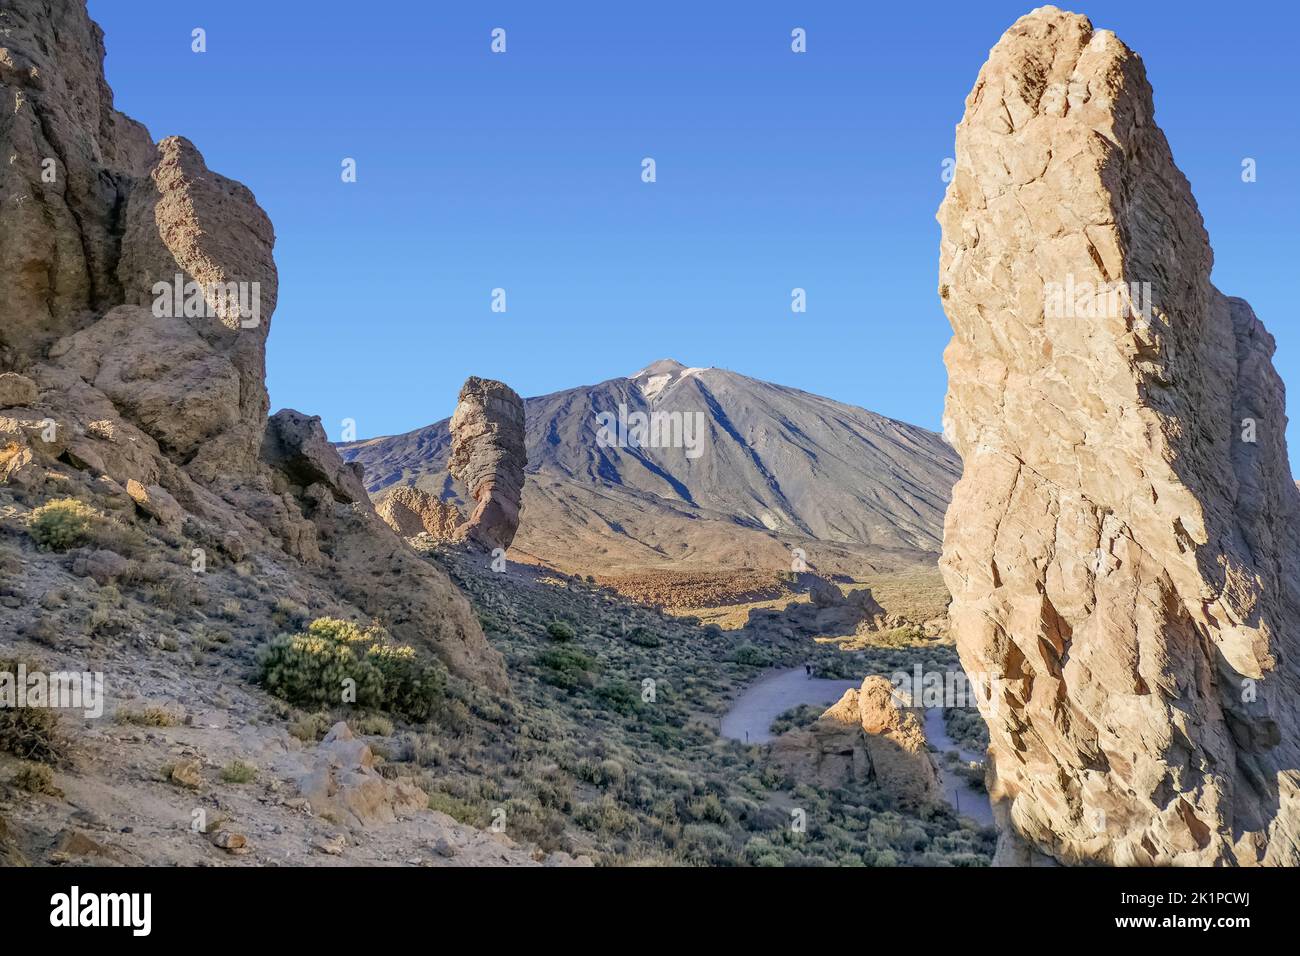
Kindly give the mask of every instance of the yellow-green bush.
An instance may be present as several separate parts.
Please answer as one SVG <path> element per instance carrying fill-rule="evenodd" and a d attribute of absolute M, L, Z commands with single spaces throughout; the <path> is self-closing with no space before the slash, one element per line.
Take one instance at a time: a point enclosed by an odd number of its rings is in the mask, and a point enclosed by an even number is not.
<path fill-rule="evenodd" d="M 416 721 L 428 720 L 433 708 L 444 697 L 446 678 L 441 665 L 408 646 L 395 644 L 383 628 L 376 626 L 365 628 L 340 619 L 318 618 L 303 633 L 278 635 L 259 652 L 260 678 L 269 691 L 288 701 L 302 707 L 333 706 L 347 702 L 363 708 L 392 712 Z M 355 689 L 355 699 L 345 699 L 345 689 Z"/>
<path fill-rule="evenodd" d="M 38 545 L 49 550 L 65 551 L 89 541 L 95 525 L 104 519 L 99 513 L 83 502 L 74 498 L 60 498 L 51 500 L 34 509 L 30 517 L 29 532 Z"/>

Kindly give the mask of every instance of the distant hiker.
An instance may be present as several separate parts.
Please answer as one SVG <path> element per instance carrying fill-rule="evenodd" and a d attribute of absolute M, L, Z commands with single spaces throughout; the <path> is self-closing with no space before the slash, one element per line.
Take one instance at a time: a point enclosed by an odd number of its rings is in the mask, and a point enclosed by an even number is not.
<path fill-rule="evenodd" d="M 811 664 L 806 663 L 805 666 L 806 675 L 810 680 L 812 675 L 812 671 Z"/>

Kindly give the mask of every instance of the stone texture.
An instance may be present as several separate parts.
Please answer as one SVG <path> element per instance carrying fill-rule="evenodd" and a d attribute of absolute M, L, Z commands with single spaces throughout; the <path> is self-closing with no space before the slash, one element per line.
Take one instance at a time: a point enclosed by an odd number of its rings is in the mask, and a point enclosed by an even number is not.
<path fill-rule="evenodd" d="M 30 378 L 11 372 L 0 374 L 0 408 L 33 405 L 37 400 L 38 394 L 36 385 Z"/>
<path fill-rule="evenodd" d="M 919 805 L 937 800 L 939 795 L 936 771 L 928 750 L 924 729 L 924 715 L 921 709 L 905 706 L 897 699 L 893 686 L 885 677 L 871 676 L 865 679 L 857 695 L 856 706 L 868 756 L 875 776 L 881 786 L 893 794 L 904 804 Z"/>
<path fill-rule="evenodd" d="M 471 376 L 462 387 L 450 425 L 452 444 L 448 469 L 455 478 L 464 484 L 476 503 L 473 513 L 457 534 L 470 543 L 489 550 L 509 548 L 519 524 L 524 474 L 527 458 L 524 440 L 524 405 L 518 394 L 501 382 Z"/>
<path fill-rule="evenodd" d="M 939 292 L 955 334 L 945 354 L 949 377 L 944 429 L 965 464 L 945 523 L 943 571 L 952 594 L 951 621 L 964 668 L 993 689 L 982 709 L 991 729 L 990 788 L 1002 830 L 1001 861 L 1025 862 L 1038 852 L 1064 862 L 1131 864 L 1299 864 L 1300 850 L 1297 636 L 1300 617 L 1300 499 L 1287 465 L 1283 386 L 1271 364 L 1274 342 L 1243 300 L 1224 297 L 1210 283 L 1212 253 L 1195 201 L 1154 118 L 1153 96 L 1141 60 L 1109 31 L 1095 31 L 1086 18 L 1045 6 L 1018 20 L 990 52 L 957 129 L 955 174 L 938 214 L 942 230 Z M 1150 283 L 1149 309 L 1141 296 L 1111 296 L 1115 283 Z M 1256 440 L 1243 440 L 1249 418 Z"/>
<path fill-rule="evenodd" d="M 368 745 L 356 739 L 346 723 L 338 722 L 318 745 L 316 764 L 298 783 L 302 796 L 308 800 L 314 814 L 325 815 L 358 828 L 395 822 L 399 817 L 415 813 L 428 807 L 428 795 L 406 779 L 387 780 L 375 769 L 377 761 Z"/>
<path fill-rule="evenodd" d="M 860 689 L 850 689 L 809 728 L 789 731 L 772 742 L 770 755 L 774 763 L 803 783 L 813 783 L 822 787 L 841 787 L 872 780 L 903 805 L 913 807 L 935 802 L 939 795 L 936 770 L 927 745 L 920 711 L 900 705 L 893 695 L 892 685 L 881 676 L 866 677 Z"/>
<path fill-rule="evenodd" d="M 344 463 L 326 436 L 319 416 L 309 416 L 291 409 L 283 409 L 270 418 L 264 438 L 262 457 L 296 484 L 305 488 L 316 483 L 324 483 L 336 501 L 343 503 L 370 502 L 362 478 L 361 466 Z"/>
<path fill-rule="evenodd" d="M 174 497 L 159 485 L 146 486 L 133 479 L 128 479 L 125 488 L 127 494 L 141 511 L 147 514 L 172 532 L 180 531 L 184 518 L 184 511 Z"/>
<path fill-rule="evenodd" d="M 73 573 L 82 576 L 88 576 L 101 586 L 113 583 L 126 574 L 130 568 L 130 561 L 113 551 L 104 549 L 96 549 L 89 551 L 73 560 Z"/>
<path fill-rule="evenodd" d="M 438 541 L 454 541 L 457 528 L 464 523 L 464 517 L 454 505 L 418 488 L 410 486 L 398 486 L 387 491 L 377 503 L 376 510 L 381 519 L 403 537 L 408 538 L 427 533 Z"/>

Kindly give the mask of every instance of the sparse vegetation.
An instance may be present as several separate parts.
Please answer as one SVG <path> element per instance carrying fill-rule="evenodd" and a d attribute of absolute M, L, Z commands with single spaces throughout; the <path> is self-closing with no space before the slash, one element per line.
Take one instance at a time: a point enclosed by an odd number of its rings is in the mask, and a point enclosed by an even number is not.
<path fill-rule="evenodd" d="M 228 784 L 247 784 L 252 782 L 257 776 L 256 768 L 240 760 L 235 760 L 224 766 L 221 772 L 221 780 Z"/>
<path fill-rule="evenodd" d="M 180 718 L 175 714 L 160 706 L 154 705 L 149 705 L 139 710 L 119 709 L 116 714 L 116 721 L 122 724 L 163 728 L 175 726 L 180 723 Z"/>
<path fill-rule="evenodd" d="M 803 704 L 785 711 L 776 717 L 770 726 L 770 732 L 774 735 L 780 735 L 794 728 L 805 727 L 817 720 L 825 708 Z"/>
<path fill-rule="evenodd" d="M 52 708 L 40 707 L 0 707 L 0 750 L 26 760 L 49 764 L 59 764 L 65 757 L 66 741 L 60 729 L 58 712 Z M 17 673 L 19 662 L 15 660 L 0 660 L 0 672 L 12 675 Z M 28 664 L 29 671 L 39 669 L 39 665 Z"/>
<path fill-rule="evenodd" d="M 470 597 L 490 639 L 506 657 L 516 701 L 504 708 L 478 689 L 455 680 L 427 735 L 438 742 L 434 752 L 425 738 L 402 737 L 394 756 L 430 795 L 430 806 L 479 827 L 491 823 L 500 808 L 506 834 L 546 849 L 589 854 L 602 864 L 807 866 L 818 865 L 987 865 L 994 835 L 957 818 L 947 804 L 909 813 L 871 783 L 840 790 L 802 785 L 768 763 L 766 748 L 720 739 L 717 722 L 733 698 L 766 666 L 791 666 L 811 660 L 818 675 L 854 677 L 924 667 L 956 666 L 952 646 L 928 640 L 923 646 L 868 647 L 857 653 L 802 641 L 763 642 L 639 606 L 575 578 L 552 578 L 528 585 L 462 565 L 455 555 L 434 552 L 430 557 L 443 564 Z M 560 620 L 572 626 L 574 639 L 556 643 L 547 626 Z M 791 832 L 790 806 L 807 811 L 807 833 Z M 820 707 L 778 717 L 778 723 L 819 717 Z M 648 678 L 654 693 L 642 696 Z"/>
<path fill-rule="evenodd" d="M 30 762 L 24 762 L 20 766 L 11 781 L 17 788 L 31 793 L 61 796 L 61 791 L 54 785 L 54 775 L 52 769 L 45 764 Z"/>

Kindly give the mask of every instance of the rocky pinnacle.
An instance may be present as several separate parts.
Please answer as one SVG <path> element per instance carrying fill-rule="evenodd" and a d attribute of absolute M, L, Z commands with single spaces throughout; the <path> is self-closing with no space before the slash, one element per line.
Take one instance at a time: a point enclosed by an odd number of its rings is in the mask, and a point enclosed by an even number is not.
<path fill-rule="evenodd" d="M 1297 865 L 1300 834 L 1297 642 L 1300 635 L 1300 498 L 1287 465 L 1283 385 L 1270 362 L 1275 343 L 1244 301 L 1224 296 L 1210 284 L 1212 253 L 1197 205 L 1155 120 L 1152 93 L 1141 59 L 1109 31 L 1096 31 L 1086 18 L 1045 6 L 1018 20 L 994 47 L 969 96 L 956 135 L 956 171 L 937 216 L 942 228 L 939 292 L 955 334 L 944 355 L 950 376 L 944 427 L 965 465 L 945 522 L 943 572 L 953 596 L 951 618 L 963 666 L 991 691 L 981 708 L 991 729 L 990 787 L 1002 833 L 999 861 L 1024 863 L 1037 852 L 1067 863 Z"/>

